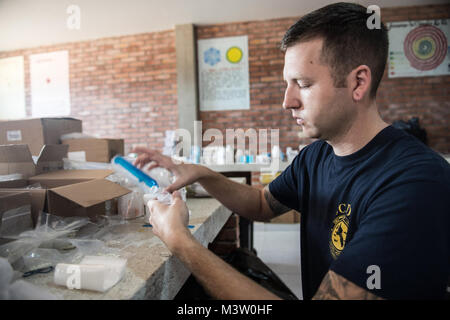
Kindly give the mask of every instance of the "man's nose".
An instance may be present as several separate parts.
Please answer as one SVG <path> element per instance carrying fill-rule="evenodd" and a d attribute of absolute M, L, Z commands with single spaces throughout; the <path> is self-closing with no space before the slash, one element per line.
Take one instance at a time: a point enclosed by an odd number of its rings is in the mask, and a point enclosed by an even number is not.
<path fill-rule="evenodd" d="M 285 91 L 283 106 L 284 109 L 293 109 L 300 108 L 301 104 L 298 90 L 294 89 L 296 87 L 288 86 Z"/>

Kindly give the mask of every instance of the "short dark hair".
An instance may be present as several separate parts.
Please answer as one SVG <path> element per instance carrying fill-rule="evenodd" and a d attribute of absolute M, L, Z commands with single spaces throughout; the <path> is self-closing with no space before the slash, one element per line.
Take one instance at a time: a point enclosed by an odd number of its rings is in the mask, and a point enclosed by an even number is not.
<path fill-rule="evenodd" d="M 288 29 L 281 42 L 281 50 L 285 51 L 290 47 L 298 43 L 318 38 L 323 38 L 323 46 L 321 54 L 321 61 L 325 62 L 330 68 L 335 87 L 345 87 L 345 78 L 352 70 L 360 65 L 366 65 L 370 68 L 372 75 L 372 84 L 370 90 L 370 97 L 375 98 L 377 90 L 385 69 L 389 44 L 386 26 L 380 22 L 380 28 L 368 29 L 367 20 L 372 14 L 367 12 L 366 8 L 358 4 L 341 2 L 325 6 L 304 16 Z"/>

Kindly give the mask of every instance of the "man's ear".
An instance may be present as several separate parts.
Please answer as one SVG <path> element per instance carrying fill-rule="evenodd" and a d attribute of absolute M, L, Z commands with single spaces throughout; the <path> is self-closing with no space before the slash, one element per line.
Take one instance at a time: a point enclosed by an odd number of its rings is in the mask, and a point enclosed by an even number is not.
<path fill-rule="evenodd" d="M 348 86 L 351 90 L 352 95 L 352 99 L 356 102 L 361 101 L 365 97 L 370 95 L 370 91 L 372 79 L 371 76 L 371 72 L 370 68 L 366 65 L 361 65 L 356 68 L 350 72 L 348 80 Z"/>

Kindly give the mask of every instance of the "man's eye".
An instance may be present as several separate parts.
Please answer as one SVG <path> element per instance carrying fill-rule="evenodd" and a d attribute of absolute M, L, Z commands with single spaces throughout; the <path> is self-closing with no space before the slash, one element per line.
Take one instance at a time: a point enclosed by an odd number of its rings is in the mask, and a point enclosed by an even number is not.
<path fill-rule="evenodd" d="M 299 82 L 298 83 L 299 87 L 302 88 L 309 88 L 310 86 L 310 84 L 309 83 Z"/>

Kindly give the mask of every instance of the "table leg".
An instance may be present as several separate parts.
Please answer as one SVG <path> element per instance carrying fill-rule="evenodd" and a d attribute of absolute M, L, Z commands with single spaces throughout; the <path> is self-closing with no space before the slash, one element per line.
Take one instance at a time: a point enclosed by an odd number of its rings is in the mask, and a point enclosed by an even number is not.
<path fill-rule="evenodd" d="M 240 216 L 239 217 L 239 229 L 240 235 L 239 239 L 241 248 L 245 248 L 251 251 L 255 252 L 253 245 L 253 223 L 254 222 Z M 246 178 L 246 184 L 251 185 L 251 172 L 222 172 L 222 174 L 228 177 L 242 177 Z"/>

